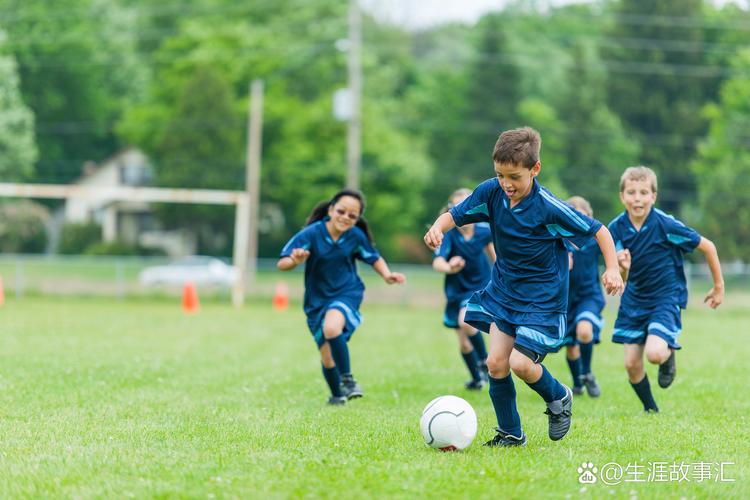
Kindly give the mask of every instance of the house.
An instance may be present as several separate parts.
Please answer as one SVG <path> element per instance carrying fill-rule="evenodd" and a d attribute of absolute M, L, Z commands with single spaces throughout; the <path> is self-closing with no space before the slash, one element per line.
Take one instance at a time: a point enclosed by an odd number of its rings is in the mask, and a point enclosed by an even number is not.
<path fill-rule="evenodd" d="M 179 256 L 195 253 L 196 247 L 195 238 L 186 231 L 165 231 L 161 229 L 152 211 L 149 203 L 134 201 L 118 201 L 99 198 L 91 199 L 78 197 L 66 199 L 63 218 L 65 223 L 82 223 L 93 222 L 102 226 L 103 240 L 107 242 L 121 241 L 129 244 L 152 248 L 162 248 L 169 256 Z M 82 175 L 72 184 L 89 187 L 109 187 L 116 186 L 145 187 L 153 184 L 153 170 L 146 155 L 136 148 L 128 148 L 100 163 L 88 162 L 84 165 Z"/>

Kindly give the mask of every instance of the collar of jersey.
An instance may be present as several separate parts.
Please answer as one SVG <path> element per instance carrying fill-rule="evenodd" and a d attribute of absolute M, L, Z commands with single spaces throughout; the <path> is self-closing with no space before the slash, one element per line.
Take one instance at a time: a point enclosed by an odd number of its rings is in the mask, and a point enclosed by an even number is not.
<path fill-rule="evenodd" d="M 538 194 L 540 187 L 536 179 L 533 179 L 533 184 L 531 189 L 528 195 L 521 200 L 514 208 L 510 208 L 509 200 L 507 196 L 503 190 L 502 192 L 502 187 L 500 188 L 504 197 L 503 196 L 503 200 L 504 206 L 514 213 L 518 213 L 525 210 L 527 204 L 532 202 L 529 200 Z"/>

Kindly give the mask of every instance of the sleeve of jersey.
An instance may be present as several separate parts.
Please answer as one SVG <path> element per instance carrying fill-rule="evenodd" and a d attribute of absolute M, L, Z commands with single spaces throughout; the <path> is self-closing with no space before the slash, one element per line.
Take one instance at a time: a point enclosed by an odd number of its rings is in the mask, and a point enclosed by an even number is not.
<path fill-rule="evenodd" d="M 700 234 L 693 229 L 687 226 L 680 221 L 671 216 L 664 217 L 667 238 L 671 244 L 686 252 L 691 252 L 699 245 L 701 237 Z"/>
<path fill-rule="evenodd" d="M 358 241 L 358 245 L 354 253 L 356 258 L 371 265 L 373 264 L 381 257 L 379 253 L 368 239 L 364 232 L 355 227 Z"/>
<path fill-rule="evenodd" d="M 297 233 L 285 244 L 280 253 L 280 257 L 286 257 L 290 256 L 295 248 L 300 248 L 305 250 L 309 250 L 311 245 L 311 232 L 309 229 L 310 226 L 308 226 Z"/>
<path fill-rule="evenodd" d="M 542 189 L 539 194 L 544 198 L 547 209 L 546 226 L 549 232 L 562 238 L 569 238 L 579 247 L 584 245 L 587 237 L 595 235 L 602 225 L 600 222 L 583 214 L 557 198 L 546 190 Z"/>
<path fill-rule="evenodd" d="M 489 222 L 489 200 L 493 191 L 497 186 L 497 180 L 493 178 L 488 180 L 477 186 L 470 196 L 458 205 L 450 209 L 451 216 L 457 226 L 462 226 L 466 224 L 482 222 Z"/>

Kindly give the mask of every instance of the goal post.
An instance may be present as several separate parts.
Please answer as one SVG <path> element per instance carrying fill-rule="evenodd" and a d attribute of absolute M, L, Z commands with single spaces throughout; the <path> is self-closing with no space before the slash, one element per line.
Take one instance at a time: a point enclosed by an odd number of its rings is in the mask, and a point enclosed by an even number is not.
<path fill-rule="evenodd" d="M 235 213 L 233 264 L 238 269 L 238 278 L 233 287 L 232 294 L 232 303 L 239 308 L 244 302 L 248 264 L 248 247 L 250 235 L 250 195 L 244 191 L 193 189 L 184 189 L 119 186 L 96 186 L 0 183 L 0 197 L 62 199 L 82 198 L 91 201 L 124 201 L 196 204 L 232 205 L 236 206 Z"/>

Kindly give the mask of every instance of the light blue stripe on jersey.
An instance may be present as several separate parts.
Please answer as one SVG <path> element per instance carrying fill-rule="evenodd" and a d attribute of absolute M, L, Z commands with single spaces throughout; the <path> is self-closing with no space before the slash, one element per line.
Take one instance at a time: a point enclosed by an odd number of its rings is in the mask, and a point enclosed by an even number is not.
<path fill-rule="evenodd" d="M 467 303 L 467 312 L 469 311 L 476 312 L 480 312 L 485 314 L 489 314 L 481 305 L 473 303 Z"/>
<path fill-rule="evenodd" d="M 576 323 L 582 320 L 586 320 L 589 321 L 600 329 L 603 327 L 604 321 L 593 313 L 589 311 L 584 311 L 576 316 L 575 321 Z"/>
<path fill-rule="evenodd" d="M 647 330 L 649 331 L 654 330 L 665 334 L 672 338 L 676 338 L 681 332 L 681 330 L 672 331 L 667 328 L 662 324 L 655 322 L 653 322 L 648 324 Z"/>
<path fill-rule="evenodd" d="M 328 309 L 339 307 L 343 310 L 345 314 L 347 319 L 352 325 L 355 328 L 359 326 L 361 322 L 361 317 L 359 313 L 351 309 L 348 305 L 343 302 L 339 301 L 333 301 L 328 307 Z"/>
<path fill-rule="evenodd" d="M 615 329 L 613 333 L 614 336 L 617 336 L 631 338 L 635 338 L 643 336 L 644 332 L 640 330 Z"/>
<path fill-rule="evenodd" d="M 675 234 L 669 233 L 667 235 L 668 240 L 672 243 L 678 246 L 686 242 L 688 242 L 692 241 L 691 238 Z"/>
<path fill-rule="evenodd" d="M 561 210 L 570 219 L 585 231 L 587 231 L 590 229 L 590 225 L 588 224 L 575 213 L 570 207 L 554 197 L 543 189 L 540 189 L 539 192 L 543 198 Z"/>
<path fill-rule="evenodd" d="M 368 259 L 376 255 L 375 253 L 371 253 L 366 251 L 361 245 L 357 249 L 358 253 L 359 252 L 363 259 Z"/>
<path fill-rule="evenodd" d="M 570 237 L 574 235 L 557 224 L 548 224 L 546 226 L 549 232 L 554 236 L 558 234 L 559 234 L 564 237 Z"/>
<path fill-rule="evenodd" d="M 481 213 L 489 216 L 487 204 L 483 203 L 479 205 L 475 207 L 474 207 L 466 212 L 466 215 L 476 214 L 477 213 Z"/>

